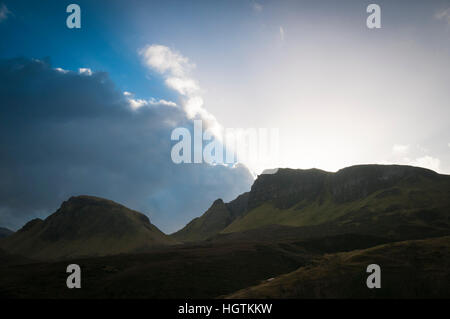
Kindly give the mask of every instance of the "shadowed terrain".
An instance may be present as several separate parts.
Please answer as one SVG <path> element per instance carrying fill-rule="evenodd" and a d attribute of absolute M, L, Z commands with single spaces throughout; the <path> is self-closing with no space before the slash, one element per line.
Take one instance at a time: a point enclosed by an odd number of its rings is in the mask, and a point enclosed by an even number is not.
<path fill-rule="evenodd" d="M 143 251 L 155 246 L 173 244 L 177 242 L 170 238 L 150 223 L 148 217 L 140 213 L 129 209 L 112 201 L 90 196 L 77 196 L 65 201 L 57 211 L 44 220 L 36 219 L 29 222 L 18 231 L 0 242 L 0 247 L 9 253 L 22 255 L 30 258 L 43 260 L 67 258 L 82 256 L 100 256 L 139 251 Z"/>
<path fill-rule="evenodd" d="M 72 197 L 45 220 L 32 220 L 17 232 L 0 240 L 0 296 L 10 298 L 214 298 L 226 296 L 233 298 L 387 298 L 450 297 L 450 177 L 421 168 L 393 165 L 359 165 L 331 173 L 314 169 L 302 170 L 280 169 L 274 174 L 258 176 L 250 191 L 227 203 L 218 198 L 202 216 L 193 220 L 181 230 L 169 236 L 162 233 L 144 215 L 108 200 L 89 196 Z M 66 289 L 66 266 L 71 263 L 80 264 L 82 271 L 82 289 Z M 382 289 L 371 290 L 366 287 L 366 266 L 375 263 L 382 267 Z"/>
<path fill-rule="evenodd" d="M 450 236 L 431 239 L 399 242 L 349 252 L 326 255 L 315 260 L 312 264 L 253 287 L 243 289 L 226 297 L 239 299 L 252 298 L 384 298 L 450 298 Z M 368 275 L 365 270 L 369 264 L 378 264 L 381 268 L 381 289 L 367 289 L 365 281 Z"/>
<path fill-rule="evenodd" d="M 158 249 L 148 253 L 120 255 L 82 259 L 73 259 L 69 261 L 51 262 L 0 266 L 0 298 L 187 298 L 214 298 L 260 282 L 265 279 L 294 270 L 308 261 L 313 255 L 298 247 L 289 248 L 279 245 L 242 244 L 209 245 L 177 247 Z M 80 265 L 82 272 L 82 289 L 66 289 L 66 266 L 72 263 Z"/>

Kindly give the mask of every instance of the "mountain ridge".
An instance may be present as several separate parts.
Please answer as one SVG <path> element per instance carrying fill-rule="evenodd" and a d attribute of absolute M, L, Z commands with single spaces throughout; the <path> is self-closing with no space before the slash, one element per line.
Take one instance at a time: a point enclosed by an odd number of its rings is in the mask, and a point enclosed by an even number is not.
<path fill-rule="evenodd" d="M 394 226 L 398 228 L 404 223 L 403 227 L 430 227 L 438 229 L 433 233 L 443 235 L 450 228 L 448 216 L 450 209 L 450 176 L 441 174 L 423 168 L 401 165 L 385 165 L 367 164 L 347 167 L 334 173 L 316 169 L 305 170 L 280 168 L 276 173 L 259 175 L 252 186 L 250 192 L 246 193 L 246 207 L 241 209 L 238 215 L 227 214 L 228 224 L 223 230 L 215 229 L 203 230 L 208 225 L 201 222 L 206 218 L 205 214 L 193 220 L 197 225 L 195 231 L 209 236 L 192 236 L 193 229 L 186 227 L 174 234 L 179 241 L 204 240 L 223 234 L 246 231 L 272 225 L 303 227 L 326 224 L 335 221 L 341 225 L 355 225 L 351 231 L 358 232 L 357 224 L 366 223 L 375 229 L 395 232 Z M 216 217 L 212 206 L 208 211 L 208 220 Z M 403 231 L 398 237 L 403 239 L 407 232 Z M 389 226 L 389 219 L 394 222 L 390 228 L 384 226 Z M 439 222 L 444 230 L 439 230 Z M 233 201 L 224 205 L 231 205 Z"/>

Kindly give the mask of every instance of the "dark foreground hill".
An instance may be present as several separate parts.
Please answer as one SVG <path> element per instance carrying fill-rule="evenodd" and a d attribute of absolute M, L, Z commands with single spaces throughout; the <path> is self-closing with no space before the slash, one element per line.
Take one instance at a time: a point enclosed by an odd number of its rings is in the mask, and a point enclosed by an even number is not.
<path fill-rule="evenodd" d="M 423 168 L 395 165 L 359 165 L 342 169 L 335 173 L 313 169 L 307 170 L 279 169 L 277 173 L 260 175 L 253 184 L 250 192 L 242 195 L 230 203 L 216 201 L 204 215 L 194 220 L 181 230 L 171 236 L 181 241 L 204 240 L 249 240 L 257 238 L 263 238 L 271 240 L 283 238 L 287 236 L 301 238 L 350 233 L 356 233 L 383 237 L 393 240 L 415 239 L 448 235 L 450 231 L 450 176 L 440 174 Z"/>
<path fill-rule="evenodd" d="M 33 261 L 25 257 L 17 255 L 13 255 L 6 252 L 0 249 L 0 265 L 5 266 L 16 265 L 20 265 L 30 263 L 34 262 Z"/>
<path fill-rule="evenodd" d="M 277 299 L 300 298 L 450 298 L 450 236 L 437 238 L 422 240 L 398 242 L 350 252 L 326 255 L 315 260 L 313 264 L 302 267 L 295 271 L 275 278 L 253 287 L 243 289 L 226 297 L 239 299 L 252 298 L 273 298 Z M 371 264 L 378 264 L 381 268 L 381 289 L 368 289 L 366 285 L 367 274 L 366 267 Z"/>
<path fill-rule="evenodd" d="M 67 289 L 65 270 L 69 261 L 62 261 L 15 265 L 0 264 L 0 298 L 205 298 L 218 298 L 222 296 L 237 298 L 367 298 L 375 297 L 386 298 L 450 298 L 450 237 L 400 242 L 375 246 L 371 248 L 341 253 L 336 253 L 333 245 L 346 241 L 351 248 L 364 246 L 364 239 L 352 236 L 348 238 L 329 238 L 325 240 L 310 240 L 292 243 L 233 243 L 171 246 L 143 253 L 80 259 L 74 259 L 69 262 L 80 265 L 82 274 L 82 289 Z M 371 290 L 366 287 L 367 266 L 374 263 L 381 265 L 381 289 Z M 327 250 L 331 254 L 322 254 Z M 370 244 L 370 239 L 365 244 Z"/>
<path fill-rule="evenodd" d="M 264 245 L 245 243 L 236 244 L 198 245 L 179 245 L 162 248 L 157 248 L 145 253 L 120 255 L 49 262 L 43 262 L 17 266 L 0 264 L 0 298 L 150 298 L 214 298 L 258 283 L 268 278 L 295 270 L 309 261 L 314 256 L 298 246 L 271 244 Z M 81 266 L 82 289 L 68 289 L 66 285 L 66 266 L 72 262 Z"/>
<path fill-rule="evenodd" d="M 57 211 L 44 220 L 36 219 L 29 222 L 21 229 L 12 235 L 0 241 L 0 248 L 11 254 L 16 254 L 35 259 L 51 259 L 70 258 L 82 256 L 100 256 L 141 251 L 157 246 L 175 244 L 175 240 L 170 238 L 153 225 L 145 215 L 127 208 L 112 201 L 90 196 L 77 196 L 65 201 Z"/>

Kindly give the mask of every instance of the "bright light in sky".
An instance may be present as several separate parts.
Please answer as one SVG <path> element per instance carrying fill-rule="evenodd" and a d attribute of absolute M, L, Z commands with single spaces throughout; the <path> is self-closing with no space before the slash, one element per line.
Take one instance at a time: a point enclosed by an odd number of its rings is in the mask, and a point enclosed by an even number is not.
<path fill-rule="evenodd" d="M 332 20 L 327 14 L 304 18 L 287 14 L 283 17 L 283 34 L 289 32 L 289 37 L 275 37 L 282 9 L 264 10 L 265 18 L 272 17 L 274 21 L 266 24 L 257 37 L 247 37 L 244 43 L 232 48 L 228 58 L 237 61 L 235 68 L 221 67 L 220 59 L 214 62 L 206 58 L 207 63 L 198 63 L 199 79 L 206 91 L 205 104 L 223 126 L 258 127 L 276 127 L 280 129 L 280 157 L 276 166 L 298 168 L 318 168 L 335 171 L 346 166 L 363 163 L 393 163 L 423 166 L 441 172 L 450 173 L 449 152 L 446 146 L 449 138 L 450 94 L 448 88 L 450 84 L 450 30 L 429 9 L 422 12 L 409 12 L 416 18 L 408 20 L 400 18 L 400 7 L 385 5 L 385 23 L 382 29 L 369 31 L 361 21 L 364 14 L 355 12 L 356 8 L 339 11 Z M 414 144 L 403 157 L 392 153 L 392 147 L 398 144 Z M 341 13 L 348 18 L 337 19 Z"/>
<path fill-rule="evenodd" d="M 65 37 L 69 40 L 60 51 L 61 41 L 52 43 L 47 34 L 60 29 L 35 28 L 34 32 L 46 32 L 46 45 L 29 42 L 20 45 L 2 47 L 2 56 L 29 54 L 33 57 L 48 56 L 63 69 L 107 71 L 123 91 L 133 92 L 135 101 L 153 99 L 170 101 L 183 106 L 189 116 L 202 118 L 218 132 L 223 128 L 278 128 L 280 132 L 280 152 L 276 166 L 299 168 L 315 167 L 333 171 L 352 164 L 392 162 L 403 164 L 426 163 L 417 159 L 428 157 L 433 158 L 433 170 L 450 173 L 449 135 L 450 33 L 448 21 L 449 6 L 439 1 L 394 3 L 390 1 L 379 1 L 383 21 L 381 29 L 367 29 L 366 4 L 356 1 L 344 1 L 338 4 L 333 1 L 314 2 L 247 1 L 186 4 L 178 0 L 172 4 L 110 1 L 106 7 L 82 1 L 80 5 L 88 14 L 79 33 L 64 30 L 64 35 L 55 34 L 52 38 Z M 399 145 L 414 145 L 407 156 L 399 157 L 392 153 L 392 146 Z M 6 2 L 6 6 L 12 13 L 26 10 L 19 4 Z M 2 29 L 19 20 L 11 14 L 3 18 Z M 253 164 L 252 170 L 259 174 L 264 167 Z M 48 8 L 49 17 L 55 16 L 57 8 Z M 100 42 L 96 35 L 99 31 L 104 32 Z M 13 36 L 19 28 L 5 36 Z M 38 6 L 31 1 L 27 6 Z"/>
<path fill-rule="evenodd" d="M 149 212 L 151 219 L 168 231 L 177 229 L 202 212 L 218 197 L 230 200 L 250 188 L 252 177 L 244 167 L 236 165 L 175 165 L 171 160 L 171 133 L 176 126 L 193 127 L 193 121 L 199 119 L 218 136 L 228 129 L 276 129 L 279 137 L 278 156 L 264 161 L 243 161 L 254 175 L 274 167 L 315 168 L 333 171 L 356 164 L 391 163 L 420 166 L 450 174 L 450 4 L 446 1 L 376 1 L 381 9 L 381 29 L 369 29 L 366 25 L 368 4 L 358 0 L 292 1 L 163 1 L 117 0 L 101 1 L 79 0 L 82 21 L 80 30 L 67 29 L 65 5 L 54 1 L 0 0 L 0 74 L 3 78 L 1 102 L 2 119 L 9 124 L 1 129 L 27 127 L 26 132 L 9 132 L 10 161 L 1 167 L 7 174 L 31 169 L 25 159 L 36 165 L 27 175 L 42 194 L 31 193 L 23 200 L 23 185 L 11 186 L 26 180 L 10 177 L 0 216 L 14 216 L 9 225 L 17 228 L 27 217 L 47 214 L 70 195 L 89 192 L 118 200 L 137 210 Z M 43 113 L 42 118 L 34 117 L 31 125 L 14 125 L 8 122 L 23 119 L 15 103 L 20 103 Z M 42 165 L 49 163 L 41 150 L 27 142 L 32 138 L 38 139 L 60 157 L 50 157 L 59 163 L 52 166 L 43 178 Z M 59 172 L 67 172 L 69 180 L 48 182 L 47 176 L 62 176 Z M 6 89 L 13 79 L 20 79 L 22 84 L 16 90 Z M 113 159 L 115 164 L 97 166 L 101 158 Z M 89 136 L 92 122 L 101 127 Z M 47 86 L 34 91 L 34 84 L 44 82 Z M 71 149 L 79 150 L 80 154 L 66 157 Z M 116 187 L 126 182 L 132 183 L 127 189 Z M 40 93 L 43 88 L 55 88 L 45 95 Z M 16 65 L 30 68 L 20 74 Z M 113 112 L 125 105 L 121 115 Z M 53 134 L 53 124 L 62 126 Z M 79 178 L 84 173 L 90 178 Z"/>

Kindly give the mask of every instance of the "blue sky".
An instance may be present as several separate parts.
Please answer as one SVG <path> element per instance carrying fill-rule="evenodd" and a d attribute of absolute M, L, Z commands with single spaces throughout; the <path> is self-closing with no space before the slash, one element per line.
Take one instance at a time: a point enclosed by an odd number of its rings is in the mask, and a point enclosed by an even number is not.
<path fill-rule="evenodd" d="M 103 190 L 101 182 L 87 184 L 73 179 L 74 187 L 69 187 L 45 203 L 37 202 L 18 217 L 14 214 L 20 207 L 12 200 L 0 207 L 0 225 L 16 228 L 32 216 L 44 217 L 71 193 L 83 193 L 83 187 L 92 193 L 111 197 L 148 214 L 156 225 L 169 232 L 177 229 L 206 210 L 218 196 L 229 200 L 251 186 L 247 173 L 240 179 L 235 171 L 204 166 L 197 171 L 189 166 L 182 166 L 179 179 L 174 179 L 169 166 L 163 165 L 162 159 L 152 161 L 143 149 L 157 145 L 155 152 L 166 158 L 170 151 L 170 127 L 159 128 L 155 120 L 191 126 L 193 117 L 188 114 L 189 109 L 213 126 L 224 128 L 276 128 L 280 130 L 280 155 L 276 161 L 262 165 L 245 163 L 253 174 L 272 167 L 317 168 L 334 171 L 347 166 L 365 163 L 395 163 L 426 167 L 442 173 L 450 173 L 450 111 L 448 102 L 450 98 L 450 1 L 376 1 L 381 7 L 382 29 L 371 30 L 366 27 L 367 5 L 375 1 L 264 1 L 260 0 L 222 1 L 44 1 L 0 0 L 0 54 L 3 81 L 11 81 L 22 75 L 21 83 L 43 83 L 71 95 L 71 91 L 52 80 L 59 79 L 63 83 L 77 83 L 78 103 L 96 102 L 97 113 L 67 108 L 67 112 L 77 117 L 60 119 L 83 127 L 98 114 L 106 116 L 96 125 L 116 125 L 147 132 L 139 137 L 125 136 L 123 142 L 135 139 L 142 140 L 132 149 L 149 161 L 149 166 L 162 165 L 161 175 L 130 157 L 123 158 L 125 177 L 118 171 L 120 160 L 107 172 L 96 177 L 110 181 L 125 178 L 129 165 L 138 165 L 143 176 L 150 176 L 127 195 L 113 189 Z M 64 100 L 62 93 L 43 97 L 27 86 L 16 92 L 2 91 L 3 120 L 16 119 L 20 113 L 13 107 L 21 96 L 42 101 L 30 102 L 29 107 L 42 106 L 51 117 L 59 116 L 54 100 Z M 100 98 L 126 109 L 127 98 L 119 97 L 124 91 L 132 92 L 131 99 L 161 113 L 141 110 L 142 119 L 126 112 L 124 123 L 107 116 L 107 106 Z M 81 153 L 93 151 L 91 157 L 104 158 L 89 147 L 103 149 L 90 143 L 87 135 L 76 141 L 70 128 L 64 127 L 61 140 L 52 140 L 51 150 L 64 158 L 62 139 L 67 138 Z M 67 5 L 73 2 L 81 6 L 82 29 L 69 29 L 65 26 Z M 94 166 L 73 161 L 57 167 L 68 170 L 96 171 Z M 12 138 L 4 142 L 16 152 L 26 139 Z M 160 100 L 175 102 L 181 109 L 168 111 Z M 42 125 L 50 131 L 55 128 L 46 121 L 29 122 L 29 127 Z M 89 68 L 94 73 L 91 79 L 78 74 L 79 68 Z M 225 178 L 229 186 L 209 185 L 218 176 Z M 175 184 L 193 178 L 194 171 L 204 179 L 194 183 Z M 19 65 L 29 71 L 15 75 L 11 70 Z M 141 125 L 144 120 L 157 127 L 154 132 Z M 99 142 L 110 146 L 105 135 L 97 137 Z M 46 189 L 37 172 L 34 182 Z M 88 89 L 86 83 L 99 87 L 98 93 Z M 186 199 L 192 199 L 186 212 L 182 207 Z M 74 72 L 56 74 L 55 67 Z M 4 162 L 3 170 L 11 170 L 13 164 Z M 113 148 L 104 147 L 105 154 L 112 154 Z M 189 92 L 184 92 L 187 84 L 193 84 Z M 168 58 L 159 65 L 161 54 Z M 166 201 L 178 197 L 169 207 Z M 19 160 L 21 152 L 10 156 Z M 150 98 L 160 102 L 149 105 Z M 18 132 L 4 131 L 14 137 Z M 88 117 L 77 123 L 80 115 Z M 143 135 L 153 142 L 143 142 Z M 205 194 L 201 200 L 194 194 Z M 136 176 L 131 168 L 128 175 Z"/>
<path fill-rule="evenodd" d="M 74 71 L 81 67 L 87 67 L 97 71 L 107 71 L 120 89 L 132 91 L 142 98 L 158 97 L 175 98 L 176 94 L 164 86 L 163 82 L 142 66 L 137 54 L 138 50 L 148 44 L 160 43 L 180 51 L 186 56 L 194 55 L 200 58 L 209 51 L 223 55 L 222 67 L 231 62 L 229 44 L 241 42 L 245 46 L 242 36 L 243 29 L 249 32 L 248 36 L 256 36 L 260 26 L 252 25 L 250 20 L 259 18 L 252 9 L 252 2 L 246 1 L 195 1 L 190 3 L 185 1 L 122 1 L 118 0 L 106 1 L 77 1 L 82 11 L 82 28 L 77 30 L 65 28 L 65 22 L 68 15 L 64 10 L 72 1 L 2 1 L 12 13 L 0 30 L 2 36 L 0 56 L 5 57 L 23 56 L 31 58 L 41 58 L 50 57 L 53 66 Z"/>
<path fill-rule="evenodd" d="M 65 24 L 68 15 L 65 10 L 67 5 L 72 3 L 67 1 L 14 1 L 4 2 L 14 15 L 3 23 L 0 30 L 2 37 L 0 53 L 2 57 L 8 57 L 23 56 L 31 58 L 42 58 L 49 57 L 53 66 L 69 70 L 76 70 L 82 67 L 87 67 L 93 70 L 108 72 L 118 87 L 124 90 L 132 90 L 144 99 L 159 95 L 169 98 L 173 97 L 174 93 L 167 89 L 161 81 L 151 79 L 137 57 L 138 44 L 135 31 L 126 27 L 128 18 L 119 8 L 115 8 L 114 2 L 84 1 L 78 3 L 82 10 L 82 29 L 68 29 Z"/>

